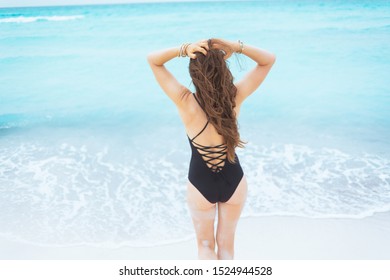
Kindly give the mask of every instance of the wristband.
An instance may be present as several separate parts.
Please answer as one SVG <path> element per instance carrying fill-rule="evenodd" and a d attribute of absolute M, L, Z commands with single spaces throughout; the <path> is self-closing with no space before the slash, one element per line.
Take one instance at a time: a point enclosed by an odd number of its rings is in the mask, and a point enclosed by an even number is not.
<path fill-rule="evenodd" d="M 244 43 L 240 40 L 238 40 L 239 46 L 240 47 L 239 51 L 237 51 L 238 54 L 242 54 L 242 53 L 244 49 Z"/>

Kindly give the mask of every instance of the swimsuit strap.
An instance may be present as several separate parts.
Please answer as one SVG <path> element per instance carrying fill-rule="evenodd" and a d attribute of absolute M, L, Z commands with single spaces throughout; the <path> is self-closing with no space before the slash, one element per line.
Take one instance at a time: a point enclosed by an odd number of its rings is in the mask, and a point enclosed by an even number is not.
<path fill-rule="evenodd" d="M 191 142 L 203 132 L 206 128 L 209 123 L 209 119 L 207 116 L 207 121 L 205 125 L 201 131 L 194 137 L 191 140 Z M 204 111 L 203 107 L 200 102 L 196 96 L 195 92 L 193 95 L 195 99 L 203 111 Z"/>
<path fill-rule="evenodd" d="M 209 120 L 209 118 L 204 109 L 202 105 L 197 97 L 195 93 L 193 95 L 195 99 L 201 108 L 205 113 L 208 120 Z"/>
<path fill-rule="evenodd" d="M 195 99 L 199 105 L 202 109 L 204 111 L 203 107 L 197 97 L 195 93 L 193 93 L 193 95 Z"/>
<path fill-rule="evenodd" d="M 207 122 L 205 126 L 203 128 L 196 136 L 191 139 L 191 142 L 203 132 L 206 128 L 209 122 L 209 120 L 207 120 Z"/>

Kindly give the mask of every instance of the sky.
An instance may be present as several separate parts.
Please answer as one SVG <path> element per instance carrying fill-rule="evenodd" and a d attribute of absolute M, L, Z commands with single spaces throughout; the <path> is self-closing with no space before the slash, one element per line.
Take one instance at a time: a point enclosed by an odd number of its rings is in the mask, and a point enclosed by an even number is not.
<path fill-rule="evenodd" d="M 144 1 L 140 0 L 87 0 L 0 0 L 0 7 L 11 7 L 34 6 L 40 6 L 63 5 L 77 5 L 100 4 L 106 4 L 123 3 L 146 2 L 186 2 L 184 1 L 198 2 L 202 0 L 148 0 Z"/>

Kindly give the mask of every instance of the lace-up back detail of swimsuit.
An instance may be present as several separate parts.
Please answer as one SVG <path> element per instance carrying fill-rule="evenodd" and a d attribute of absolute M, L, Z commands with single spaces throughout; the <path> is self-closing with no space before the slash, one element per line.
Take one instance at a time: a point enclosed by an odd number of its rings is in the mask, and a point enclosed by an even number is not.
<path fill-rule="evenodd" d="M 194 139 L 196 138 L 205 130 L 209 123 L 209 119 L 206 124 L 202 130 L 194 137 L 190 140 L 191 143 L 196 149 L 202 157 L 207 166 L 211 171 L 216 172 L 220 172 L 223 168 L 227 155 L 227 145 L 225 144 L 221 144 L 213 146 L 206 146 L 195 142 Z"/>
<path fill-rule="evenodd" d="M 189 180 L 192 184 L 210 203 L 223 202 L 228 201 L 235 191 L 244 175 L 237 155 L 235 153 L 235 162 L 232 163 L 227 160 L 227 146 L 225 143 L 213 146 L 206 146 L 194 141 L 197 137 L 203 133 L 209 124 L 209 118 L 201 131 L 193 138 L 188 138 L 192 151 L 188 176 Z M 204 111 L 203 107 L 194 93 L 194 97 L 203 111 Z"/>

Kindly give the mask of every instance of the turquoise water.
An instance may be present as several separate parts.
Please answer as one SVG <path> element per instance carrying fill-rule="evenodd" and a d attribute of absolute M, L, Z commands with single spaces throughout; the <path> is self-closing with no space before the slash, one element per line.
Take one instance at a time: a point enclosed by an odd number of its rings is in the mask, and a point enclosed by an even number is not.
<path fill-rule="evenodd" d="M 249 181 L 249 195 L 243 216 L 292 215 L 316 218 L 335 217 L 363 218 L 377 212 L 390 210 L 390 72 L 390 3 L 386 1 L 301 1 L 236 1 L 238 2 L 174 3 L 0 9 L 0 233 L 27 242 L 62 246 L 80 244 L 90 244 L 98 246 L 150 246 L 193 238 L 193 229 L 185 201 L 185 187 L 190 151 L 184 130 L 174 106 L 157 85 L 146 62 L 146 54 L 153 50 L 211 37 L 238 39 L 274 52 L 277 56 L 277 62 L 261 88 L 244 103 L 239 120 L 242 138 L 248 142 L 247 148 L 237 151 Z M 187 69 L 188 59 L 176 59 L 167 65 L 183 84 L 191 87 Z M 254 65 L 250 60 L 237 56 L 230 59 L 230 66 L 237 80 Z"/>

